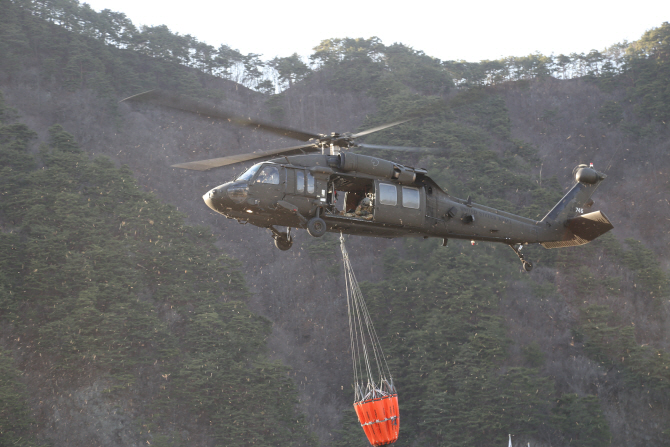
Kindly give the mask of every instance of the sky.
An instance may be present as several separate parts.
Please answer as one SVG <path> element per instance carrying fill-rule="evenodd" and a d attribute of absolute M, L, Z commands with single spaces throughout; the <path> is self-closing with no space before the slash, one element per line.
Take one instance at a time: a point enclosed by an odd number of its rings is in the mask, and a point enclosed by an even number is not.
<path fill-rule="evenodd" d="M 109 9 L 125 13 L 135 25 L 167 25 L 174 33 L 189 34 L 215 47 L 225 44 L 244 53 L 257 53 L 265 60 L 297 53 L 306 59 L 323 39 L 342 37 L 378 37 L 387 45 L 399 42 L 442 60 L 464 60 L 472 62 L 509 56 L 523 56 L 537 52 L 547 55 L 589 52 L 593 49 L 602 50 L 618 42 L 638 40 L 645 31 L 670 21 L 670 0 L 637 0 L 618 6 L 616 1 L 607 0 L 521 1 L 440 1 L 432 0 L 392 1 L 341 0 L 328 2 L 313 0 L 274 1 L 258 0 L 249 2 L 218 0 L 190 0 L 183 2 L 160 0 L 85 0 L 95 10 Z"/>

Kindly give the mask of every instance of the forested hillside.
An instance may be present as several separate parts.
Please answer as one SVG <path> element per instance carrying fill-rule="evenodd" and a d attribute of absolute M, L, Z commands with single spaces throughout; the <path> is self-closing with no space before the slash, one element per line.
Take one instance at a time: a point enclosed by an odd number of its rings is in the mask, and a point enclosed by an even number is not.
<path fill-rule="evenodd" d="M 351 237 L 346 240 L 399 392 L 401 419 L 400 446 L 503 445 L 511 432 L 515 443 L 545 446 L 669 445 L 670 441 L 669 244 L 669 148 L 670 24 L 664 23 L 635 41 L 580 55 L 510 57 L 499 61 L 441 61 L 401 44 L 385 45 L 378 39 L 328 39 L 315 48 L 308 65 L 297 56 L 264 62 L 260 55 L 243 55 L 225 45 L 217 49 L 162 27 L 136 28 L 121 12 L 97 12 L 75 1 L 1 0 L 0 33 L 0 382 L 0 445 L 368 445 L 351 408 L 351 368 L 340 254 L 334 236 L 315 239 L 298 230 L 293 250 L 279 253 L 267 232 L 214 216 L 199 197 L 210 188 L 230 179 L 238 167 L 207 173 L 175 171 L 169 164 L 285 145 L 286 141 L 150 107 L 131 109 L 117 100 L 156 86 L 216 102 L 230 110 L 317 132 L 361 130 L 427 109 L 422 118 L 366 139 L 368 143 L 434 147 L 432 155 L 376 154 L 423 168 L 450 194 L 539 219 L 562 197 L 576 164 L 592 162 L 609 176 L 593 198 L 615 225 L 615 231 L 586 246 L 556 250 L 529 247 L 526 255 L 537 265 L 531 274 L 520 273 L 517 257 L 505 246 L 451 242 L 447 248 L 432 240 L 385 240 Z"/>
<path fill-rule="evenodd" d="M 152 194 L 141 192 L 127 167 L 118 170 L 107 158 L 88 159 L 70 135 L 57 124 L 49 128 L 49 144 L 41 146 L 37 158 L 27 152 L 29 142 L 37 135 L 24 125 L 5 121 L 0 129 L 2 137 L 2 273 L 2 322 L 13 338 L 9 347 L 26 353 L 17 359 L 40 402 L 34 409 L 38 417 L 57 408 L 65 414 L 73 411 L 72 405 L 59 405 L 62 393 L 74 393 L 87 410 L 89 400 L 97 406 L 93 413 L 106 413 L 106 424 L 135 424 L 132 431 L 120 435 L 119 441 L 134 443 L 172 439 L 189 444 L 202 436 L 197 425 L 208 426 L 212 438 L 233 445 L 268 439 L 282 445 L 308 443 L 307 430 L 295 412 L 296 390 L 284 367 L 265 356 L 266 337 L 270 334 L 270 321 L 249 312 L 243 301 L 247 292 L 238 264 L 216 250 L 208 228 L 184 226 L 184 217 L 171 206 L 160 204 Z M 15 442 L 40 424 L 18 411 L 6 435 Z M 84 426 L 92 422 L 90 415 L 70 419 L 78 432 L 74 440 L 99 442 Z M 7 391 L 13 403 L 17 393 L 26 392 L 15 387 Z M 11 111 L 3 106 L 3 116 Z"/>

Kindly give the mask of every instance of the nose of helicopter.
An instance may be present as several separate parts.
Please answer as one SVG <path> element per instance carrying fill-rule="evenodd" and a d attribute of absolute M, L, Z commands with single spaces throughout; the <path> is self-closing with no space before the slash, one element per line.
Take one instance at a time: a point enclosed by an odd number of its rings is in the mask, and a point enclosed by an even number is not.
<path fill-rule="evenodd" d="M 243 204 L 247 198 L 249 189 L 247 184 L 244 182 L 230 182 L 218 186 L 212 189 L 203 195 L 203 200 L 209 208 L 222 214 L 226 214 L 226 211 L 231 209 L 236 210 L 244 206 Z"/>
<path fill-rule="evenodd" d="M 214 211 L 221 212 L 223 206 L 226 199 L 226 195 L 228 184 L 224 184 L 216 187 L 207 192 L 202 197 L 206 205 Z"/>

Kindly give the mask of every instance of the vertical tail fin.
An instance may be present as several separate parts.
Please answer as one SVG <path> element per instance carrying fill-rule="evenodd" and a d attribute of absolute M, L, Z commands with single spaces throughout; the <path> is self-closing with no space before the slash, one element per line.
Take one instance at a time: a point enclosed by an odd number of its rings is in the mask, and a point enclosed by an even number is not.
<path fill-rule="evenodd" d="M 590 198 L 606 175 L 586 165 L 580 165 L 572 172 L 577 182 L 547 215 L 541 221 L 547 224 L 548 229 L 544 235 L 542 245 L 546 248 L 556 248 L 586 244 L 601 235 L 612 229 L 613 225 L 601 211 L 584 214 L 584 210 L 593 203 Z"/>
<path fill-rule="evenodd" d="M 567 193 L 541 221 L 552 223 L 556 222 L 563 222 L 570 218 L 584 213 L 584 208 L 589 206 L 590 198 L 606 175 L 584 165 L 579 165 L 573 172 L 575 179 L 577 182 Z"/>

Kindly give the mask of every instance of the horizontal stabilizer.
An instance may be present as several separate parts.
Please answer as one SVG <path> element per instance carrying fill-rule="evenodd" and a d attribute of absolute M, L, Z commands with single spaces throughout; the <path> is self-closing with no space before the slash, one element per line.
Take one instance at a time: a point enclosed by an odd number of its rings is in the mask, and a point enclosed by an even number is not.
<path fill-rule="evenodd" d="M 612 229 L 613 226 L 606 216 L 601 211 L 597 211 L 566 220 L 566 224 L 567 230 L 565 239 L 560 241 L 544 242 L 542 244 L 546 249 L 558 248 L 582 245 L 587 243 L 593 240 Z"/>

